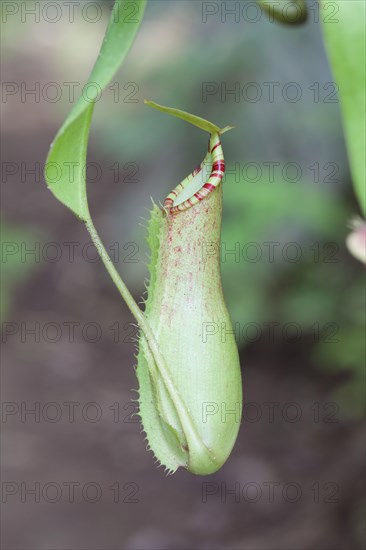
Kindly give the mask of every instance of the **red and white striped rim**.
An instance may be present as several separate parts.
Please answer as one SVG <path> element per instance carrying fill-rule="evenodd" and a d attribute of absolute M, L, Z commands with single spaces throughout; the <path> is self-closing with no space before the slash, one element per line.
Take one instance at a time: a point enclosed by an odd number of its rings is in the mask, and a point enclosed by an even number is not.
<path fill-rule="evenodd" d="M 171 214 L 180 212 L 188 209 L 201 201 L 217 188 L 222 180 L 225 170 L 225 163 L 219 134 L 214 133 L 210 136 L 208 152 L 205 158 L 199 166 L 188 176 L 173 189 L 166 198 L 163 207 Z M 212 170 L 208 181 L 190 198 L 178 205 L 174 206 L 174 202 L 179 195 L 187 186 L 197 174 L 201 172 L 203 168 L 208 162 L 212 162 Z"/>

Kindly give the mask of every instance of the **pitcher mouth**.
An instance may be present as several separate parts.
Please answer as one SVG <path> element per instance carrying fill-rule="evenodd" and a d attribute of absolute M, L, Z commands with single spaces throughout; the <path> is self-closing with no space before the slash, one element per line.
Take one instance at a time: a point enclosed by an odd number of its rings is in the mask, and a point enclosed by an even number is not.
<path fill-rule="evenodd" d="M 208 151 L 204 159 L 201 164 L 169 193 L 164 202 L 163 207 L 168 213 L 172 214 L 184 211 L 198 203 L 205 198 L 218 187 L 222 180 L 225 170 L 225 163 L 219 134 L 215 133 L 210 136 Z M 209 166 L 211 169 L 210 175 L 205 183 L 201 184 L 206 178 L 204 173 L 204 169 Z"/>

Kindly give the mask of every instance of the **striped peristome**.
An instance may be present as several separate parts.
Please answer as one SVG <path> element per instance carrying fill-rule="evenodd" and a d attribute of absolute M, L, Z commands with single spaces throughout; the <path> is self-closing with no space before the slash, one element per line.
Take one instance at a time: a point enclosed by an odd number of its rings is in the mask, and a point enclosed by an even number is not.
<path fill-rule="evenodd" d="M 225 131 L 208 122 L 183 112 L 158 106 L 161 110 L 180 117 L 210 132 L 209 148 L 203 162 L 168 195 L 162 209 L 154 204 L 148 224 L 148 242 L 151 252 L 149 269 L 150 279 L 147 289 L 148 295 L 145 304 L 145 317 L 155 338 L 159 351 L 155 356 L 144 334 L 140 336 L 136 371 L 139 383 L 139 413 L 149 446 L 159 462 L 172 474 L 180 466 L 195 474 L 206 475 L 217 471 L 227 459 L 234 445 L 240 425 L 242 405 L 241 375 L 238 353 L 230 319 L 224 300 L 221 281 L 219 254 L 204 255 L 205 244 L 214 244 L 217 251 L 220 240 L 222 209 L 222 181 L 225 165 L 220 136 Z M 226 328 L 224 340 L 220 329 L 211 331 L 212 327 Z"/>
<path fill-rule="evenodd" d="M 170 192 L 164 202 L 164 207 L 171 213 L 175 213 L 179 211 L 184 211 L 205 198 L 221 183 L 225 170 L 225 163 L 219 134 L 215 133 L 210 136 L 208 149 L 208 153 L 205 158 L 199 166 Z M 203 174 L 204 167 L 207 166 L 209 160 L 212 160 L 212 170 L 207 182 L 203 184 L 197 192 L 183 202 L 175 206 L 175 202 L 179 195 L 198 174 Z"/>

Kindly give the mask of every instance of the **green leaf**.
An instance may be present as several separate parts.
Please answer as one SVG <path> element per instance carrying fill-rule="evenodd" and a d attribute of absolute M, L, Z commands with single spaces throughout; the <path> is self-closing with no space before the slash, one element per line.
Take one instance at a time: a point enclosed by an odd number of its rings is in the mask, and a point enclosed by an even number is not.
<path fill-rule="evenodd" d="M 139 0 L 127 3 L 123 0 L 116 0 L 109 23 L 99 55 L 88 81 L 88 97 L 81 96 L 59 131 L 50 149 L 45 168 L 45 178 L 49 188 L 55 196 L 77 216 L 84 221 L 90 221 L 90 216 L 87 201 L 85 173 L 86 156 L 90 126 L 96 98 L 106 86 L 116 72 L 128 53 L 142 20 L 147 0 Z M 124 9 L 125 5 L 135 3 L 137 10 L 132 19 Z"/>
<path fill-rule="evenodd" d="M 325 43 L 333 73 L 339 87 L 340 104 L 341 108 L 346 141 L 354 188 L 363 212 L 366 213 L 365 173 L 365 164 L 364 157 L 366 148 L 365 133 L 365 106 L 366 102 L 365 91 L 366 76 L 365 71 L 366 64 L 365 17 L 365 2 L 361 0 L 336 0 L 330 3 L 325 1 L 321 5 L 322 10 L 321 17 L 323 25 Z M 329 4 L 333 4 L 331 17 Z"/>
<path fill-rule="evenodd" d="M 172 108 L 163 106 L 151 101 L 145 100 L 144 103 L 160 111 L 171 115 L 186 121 L 195 126 L 201 129 L 210 133 L 210 134 L 215 133 L 222 134 L 234 128 L 234 126 L 227 126 L 221 129 L 220 127 L 202 118 L 179 109 Z"/>

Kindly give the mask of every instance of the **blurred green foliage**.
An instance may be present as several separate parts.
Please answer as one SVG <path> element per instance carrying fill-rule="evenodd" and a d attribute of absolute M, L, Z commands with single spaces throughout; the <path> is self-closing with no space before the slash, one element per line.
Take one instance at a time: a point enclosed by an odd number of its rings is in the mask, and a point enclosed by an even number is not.
<path fill-rule="evenodd" d="M 1 276 L 0 297 L 0 321 L 3 322 L 7 317 L 11 309 L 16 293 L 24 282 L 27 281 L 34 272 L 40 265 L 35 254 L 26 254 L 26 250 L 35 250 L 36 243 L 39 242 L 39 233 L 32 229 L 8 224 L 1 220 L 0 229 L 1 258 L 0 267 Z"/>

